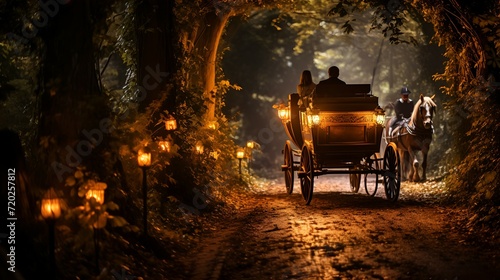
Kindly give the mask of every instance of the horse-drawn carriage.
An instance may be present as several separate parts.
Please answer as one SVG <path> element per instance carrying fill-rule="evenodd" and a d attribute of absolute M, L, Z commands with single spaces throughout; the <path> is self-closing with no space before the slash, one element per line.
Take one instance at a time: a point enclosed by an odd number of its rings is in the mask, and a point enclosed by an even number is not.
<path fill-rule="evenodd" d="M 300 182 L 302 196 L 308 205 L 311 201 L 314 185 L 314 178 L 322 175 L 333 174 L 349 174 L 351 190 L 357 193 L 363 178 L 366 192 L 373 197 L 378 189 L 379 177 L 383 179 L 386 198 L 395 202 L 399 197 L 401 176 L 400 169 L 400 159 L 395 142 L 388 143 L 383 156 L 379 156 L 380 145 L 385 122 L 384 110 L 380 108 L 377 97 L 370 94 L 370 84 L 358 84 L 356 85 L 338 85 L 328 88 L 328 92 L 322 96 L 316 92 L 310 103 L 305 99 L 299 107 L 299 95 L 295 93 L 289 95 L 288 106 L 282 105 L 278 110 L 278 115 L 282 119 L 288 138 L 283 149 L 284 163 L 281 167 L 285 174 L 286 191 L 290 194 L 293 190 L 295 171 Z M 293 145 L 299 148 L 294 150 Z"/>

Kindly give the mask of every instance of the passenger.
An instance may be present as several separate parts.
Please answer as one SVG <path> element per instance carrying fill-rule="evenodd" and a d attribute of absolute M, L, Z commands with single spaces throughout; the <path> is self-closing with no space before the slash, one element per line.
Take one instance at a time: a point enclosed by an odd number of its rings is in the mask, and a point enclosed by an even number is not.
<path fill-rule="evenodd" d="M 312 76 L 310 71 L 308 70 L 304 70 L 301 75 L 300 79 L 300 83 L 297 87 L 297 91 L 300 97 L 298 103 L 299 107 L 306 108 L 309 106 L 311 95 L 315 89 L 316 85 L 312 80 Z"/>
<path fill-rule="evenodd" d="M 407 87 L 403 87 L 400 93 L 402 98 L 397 99 L 394 104 L 394 108 L 395 114 L 392 118 L 389 125 L 389 137 L 394 129 L 398 125 L 396 124 L 400 124 L 402 120 L 410 118 L 413 111 L 414 105 L 414 101 L 408 97 L 411 92 Z"/>
<path fill-rule="evenodd" d="M 339 76 L 339 69 L 337 66 L 333 66 L 328 69 L 329 78 L 325 80 L 320 81 L 319 85 L 324 83 L 327 84 L 339 84 L 346 85 L 346 83 L 338 78 Z"/>
<path fill-rule="evenodd" d="M 342 94 L 341 89 L 340 92 L 337 87 L 341 87 L 346 84 L 346 83 L 338 78 L 339 74 L 339 69 L 337 66 L 333 66 L 328 69 L 329 78 L 325 80 L 320 81 L 316 87 L 315 96 L 320 97 L 327 97 L 327 95 L 327 94 L 332 93 L 337 93 Z"/>

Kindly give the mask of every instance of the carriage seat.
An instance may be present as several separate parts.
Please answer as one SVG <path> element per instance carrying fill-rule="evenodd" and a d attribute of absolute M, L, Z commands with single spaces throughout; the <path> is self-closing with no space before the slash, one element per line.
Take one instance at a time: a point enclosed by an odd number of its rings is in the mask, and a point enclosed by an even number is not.
<path fill-rule="evenodd" d="M 340 112 L 355 111 L 368 111 L 375 110 L 378 105 L 378 97 L 367 94 L 371 92 L 370 84 L 350 84 L 348 85 L 329 85 L 319 88 L 319 93 L 317 87 L 312 99 L 312 106 L 314 109 L 318 109 L 322 111 L 336 111 Z"/>
<path fill-rule="evenodd" d="M 371 88 L 370 84 L 350 84 L 346 85 L 340 84 L 331 84 L 319 83 L 316 87 L 314 94 L 314 97 L 318 97 L 322 98 L 327 97 L 348 97 L 363 96 L 367 96 L 369 92 L 370 94 Z"/>

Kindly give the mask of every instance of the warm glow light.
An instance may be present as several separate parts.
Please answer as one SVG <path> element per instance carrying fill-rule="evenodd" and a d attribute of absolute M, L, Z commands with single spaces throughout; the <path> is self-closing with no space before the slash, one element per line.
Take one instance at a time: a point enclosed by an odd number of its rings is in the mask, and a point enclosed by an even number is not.
<path fill-rule="evenodd" d="M 212 130 L 216 130 L 218 126 L 218 125 L 217 121 L 210 121 L 208 122 L 207 123 L 207 128 L 211 129 Z"/>
<path fill-rule="evenodd" d="M 309 112 L 308 111 L 307 118 L 307 123 L 309 127 L 313 126 L 314 125 L 319 125 L 321 121 L 320 115 L 319 114 L 319 110 L 313 110 Z"/>
<path fill-rule="evenodd" d="M 170 141 L 159 141 L 157 142 L 159 147 L 162 151 L 170 152 L 171 148 L 171 146 L 172 146 Z"/>
<path fill-rule="evenodd" d="M 99 182 L 96 183 L 95 181 L 89 180 L 89 185 L 90 185 L 89 189 L 86 194 L 86 198 L 89 199 L 93 197 L 95 198 L 96 202 L 100 203 L 98 204 L 103 204 L 104 200 L 105 192 L 106 187 L 107 189 L 107 185 L 105 183 Z"/>
<path fill-rule="evenodd" d="M 216 160 L 217 160 L 220 154 L 218 153 L 220 152 L 214 151 L 212 152 L 210 152 L 210 156 Z"/>
<path fill-rule="evenodd" d="M 245 154 L 245 153 L 244 149 L 241 148 L 237 150 L 236 157 L 239 159 L 243 159 Z"/>
<path fill-rule="evenodd" d="M 142 167 L 147 167 L 151 165 L 151 153 L 148 152 L 142 149 L 138 151 L 138 165 Z"/>
<path fill-rule="evenodd" d="M 376 123 L 380 125 L 384 125 L 385 117 L 384 115 L 376 115 Z"/>
<path fill-rule="evenodd" d="M 176 120 L 172 117 L 171 118 L 165 121 L 165 124 L 166 130 L 173 130 L 177 129 L 177 124 Z"/>
<path fill-rule="evenodd" d="M 196 152 L 199 154 L 203 154 L 204 150 L 204 147 L 202 143 L 200 142 L 198 142 L 195 147 Z"/>
<path fill-rule="evenodd" d="M 253 141 L 248 141 L 246 145 L 248 147 L 246 148 L 253 149 L 255 148 L 255 142 Z"/>
<path fill-rule="evenodd" d="M 56 198 L 44 198 L 46 199 L 42 199 L 41 206 L 41 214 L 44 219 L 55 219 L 59 218 L 61 214 L 61 210 L 60 199 Z"/>
<path fill-rule="evenodd" d="M 385 111 L 379 106 L 377 106 L 376 110 L 375 108 L 374 118 L 377 124 L 382 126 L 385 125 Z"/>
<path fill-rule="evenodd" d="M 279 109 L 278 110 L 278 115 L 281 120 L 288 120 L 289 118 L 289 111 L 288 107 L 283 107 Z"/>
<path fill-rule="evenodd" d="M 317 115 L 312 115 L 312 121 L 313 125 L 319 125 L 320 123 L 320 118 L 319 114 Z"/>

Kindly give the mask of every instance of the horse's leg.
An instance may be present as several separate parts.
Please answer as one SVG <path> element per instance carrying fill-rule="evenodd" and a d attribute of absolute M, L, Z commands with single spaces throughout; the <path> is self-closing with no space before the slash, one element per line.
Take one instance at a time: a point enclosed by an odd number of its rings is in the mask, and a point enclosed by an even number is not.
<path fill-rule="evenodd" d="M 409 178 L 410 176 L 410 181 L 416 182 L 420 181 L 419 174 L 418 170 L 419 164 L 415 151 L 410 148 L 408 151 L 409 152 L 410 166 L 410 171 Z"/>
<path fill-rule="evenodd" d="M 424 145 L 422 149 L 423 160 L 422 161 L 422 167 L 423 171 L 422 180 L 425 181 L 426 179 L 426 174 L 427 162 L 427 158 L 429 150 L 429 145 Z"/>
<path fill-rule="evenodd" d="M 402 181 L 406 181 L 407 179 L 407 160 L 408 162 L 407 152 L 401 149 L 398 149 L 398 151 L 400 159 L 400 164 L 402 179 Z"/>

